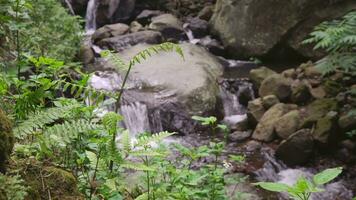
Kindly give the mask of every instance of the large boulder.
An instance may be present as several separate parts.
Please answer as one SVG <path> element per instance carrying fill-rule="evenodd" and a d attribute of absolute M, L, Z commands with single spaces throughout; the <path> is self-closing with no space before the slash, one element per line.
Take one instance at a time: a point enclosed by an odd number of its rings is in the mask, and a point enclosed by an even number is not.
<path fill-rule="evenodd" d="M 248 108 L 247 113 L 248 119 L 250 123 L 250 124 L 255 125 L 259 122 L 263 115 L 266 111 L 266 110 L 263 105 L 262 99 L 261 98 L 257 98 L 257 99 L 248 102 Z"/>
<path fill-rule="evenodd" d="M 276 151 L 276 156 L 277 158 L 282 160 L 286 165 L 293 166 L 303 164 L 307 162 L 309 158 L 313 155 L 314 145 L 313 137 L 311 133 L 310 129 L 302 129 L 292 135 L 287 139 L 283 141 L 282 142 L 278 147 Z"/>
<path fill-rule="evenodd" d="M 1 173 L 5 173 L 6 169 L 6 162 L 9 158 L 14 144 L 14 137 L 12 131 L 12 125 L 10 121 L 4 112 L 0 109 L 0 171 Z"/>
<path fill-rule="evenodd" d="M 313 134 L 314 139 L 320 143 L 323 144 L 328 144 L 334 139 L 336 139 L 337 133 L 336 129 L 337 119 L 337 113 L 332 111 L 333 112 L 329 112 L 325 117 L 318 119 Z"/>
<path fill-rule="evenodd" d="M 275 130 L 278 136 L 284 139 L 286 139 L 291 135 L 297 131 L 300 126 L 301 120 L 300 112 L 298 110 L 295 110 L 291 111 L 282 116 L 275 124 Z"/>
<path fill-rule="evenodd" d="M 318 120 L 323 117 L 328 113 L 331 111 L 338 111 L 338 104 L 336 100 L 332 98 L 325 98 L 323 99 L 318 99 L 306 106 L 304 113 L 303 112 L 304 117 L 302 125 L 304 127 L 310 127 Z"/>
<path fill-rule="evenodd" d="M 259 95 L 262 97 L 269 95 L 275 95 L 279 100 L 284 101 L 288 100 L 291 94 L 291 81 L 283 76 L 279 74 L 276 74 L 269 76 L 261 83 L 261 87 L 259 89 Z"/>
<path fill-rule="evenodd" d="M 123 50 L 124 49 L 129 46 L 135 45 L 140 43 L 155 44 L 161 43 L 163 39 L 161 33 L 154 31 L 142 31 L 134 33 L 133 33 L 105 39 L 101 40 L 97 43 L 97 45 L 103 48 L 119 51 Z"/>
<path fill-rule="evenodd" d="M 100 27 L 107 24 L 111 24 L 121 22 L 125 22 L 131 18 L 135 7 L 136 0 L 100 0 L 98 6 L 96 15 L 96 19 L 98 27 Z"/>
<path fill-rule="evenodd" d="M 267 142 L 271 142 L 275 137 L 276 136 L 275 131 L 275 126 L 282 116 L 288 112 L 297 108 L 297 106 L 293 104 L 288 104 L 278 103 L 272 107 L 266 112 L 265 112 L 253 133 L 252 138 L 261 141 Z"/>
<path fill-rule="evenodd" d="M 149 124 L 150 131 L 158 131 L 163 130 L 174 131 L 182 133 L 192 133 L 195 128 L 195 123 L 191 119 L 191 115 L 210 115 L 215 111 L 219 93 L 219 89 L 217 81 L 218 77 L 222 75 L 222 67 L 218 60 L 204 49 L 200 47 L 190 44 L 181 44 L 185 58 L 184 60 L 177 54 L 173 52 L 169 53 L 159 53 L 144 61 L 134 67 L 129 77 L 127 88 L 129 88 L 125 93 L 123 103 L 127 105 L 134 104 L 144 104 L 147 110 L 143 115 L 145 123 Z M 139 52 L 149 47 L 149 45 L 141 44 L 120 52 L 120 56 L 124 59 L 127 60 Z M 102 79 L 98 79 L 90 82 L 96 89 L 100 83 L 103 87 L 99 89 L 114 85 L 113 90 L 118 90 L 117 80 L 110 79 L 105 86 Z M 126 121 L 133 118 L 129 116 L 126 116 Z M 106 67 L 110 66 L 110 63 L 105 63 Z M 136 126 L 140 121 L 135 120 Z"/>
<path fill-rule="evenodd" d="M 274 52 L 273 51 L 277 45 L 279 50 L 284 47 L 291 49 L 305 56 L 312 56 L 310 50 L 305 50 L 305 46 L 300 44 L 312 30 L 314 26 L 325 20 L 342 16 L 349 11 L 356 8 L 356 2 L 352 0 L 327 1 L 323 0 L 293 0 L 289 1 L 281 0 L 218 0 L 215 8 L 215 12 L 211 20 L 211 26 L 214 33 L 218 35 L 231 53 L 237 57 L 250 57 L 267 55 Z"/>

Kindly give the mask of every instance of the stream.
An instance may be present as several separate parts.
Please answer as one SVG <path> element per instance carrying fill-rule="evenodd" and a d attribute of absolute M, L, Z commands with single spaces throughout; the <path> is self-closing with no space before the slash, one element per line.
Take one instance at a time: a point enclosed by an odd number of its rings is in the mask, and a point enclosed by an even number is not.
<path fill-rule="evenodd" d="M 300 167 L 290 168 L 278 160 L 274 156 L 274 146 L 257 142 L 252 140 L 246 140 L 239 142 L 232 142 L 227 145 L 225 151 L 226 157 L 230 154 L 244 154 L 246 157 L 246 162 L 242 168 L 235 170 L 231 173 L 243 173 L 249 175 L 251 182 L 262 181 L 270 181 L 288 184 L 294 184 L 299 176 L 303 176 L 309 178 L 323 168 L 334 166 L 332 162 L 322 165 L 314 163 L 305 167 Z M 223 113 L 222 122 L 230 125 L 244 121 L 247 117 L 246 101 L 254 99 L 255 95 L 252 85 L 247 78 L 248 71 L 259 66 L 251 61 L 231 60 L 221 57 L 220 60 L 224 67 L 224 75 L 220 81 L 220 86 L 219 90 Z M 134 135 L 144 132 L 156 132 L 163 131 L 161 115 L 154 110 L 150 110 L 145 103 L 138 101 L 125 101 L 122 106 L 120 112 L 124 117 L 124 126 Z M 349 183 L 341 178 L 334 182 L 325 186 L 325 192 L 312 195 L 312 200 L 345 200 L 352 199 L 353 194 L 350 188 L 356 186 Z M 192 134 L 173 137 L 166 142 L 177 142 L 194 147 L 209 143 L 209 136 L 202 134 Z M 96 29 L 96 10 L 98 6 L 97 0 L 89 0 L 86 15 L 86 26 L 85 24 L 86 35 L 90 35 L 94 33 Z M 110 90 L 119 86 L 120 78 L 113 75 L 108 75 L 104 78 L 93 75 L 92 79 L 95 87 Z M 189 42 L 193 44 L 198 44 L 200 39 L 195 38 L 192 32 L 188 27 L 185 23 L 184 28 L 188 40 L 180 42 Z M 267 198 L 264 197 L 260 199 L 288 199 L 285 194 L 277 196 L 271 195 Z M 97 53 L 102 50 L 94 44 L 93 49 Z M 262 191 L 254 191 L 259 196 L 265 195 Z"/>

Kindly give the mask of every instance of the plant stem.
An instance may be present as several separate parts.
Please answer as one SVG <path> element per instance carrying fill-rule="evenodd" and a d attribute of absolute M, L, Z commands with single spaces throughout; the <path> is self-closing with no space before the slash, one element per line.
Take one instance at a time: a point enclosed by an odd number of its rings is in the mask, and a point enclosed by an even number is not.
<path fill-rule="evenodd" d="M 18 79 L 20 79 L 20 75 L 21 67 L 20 62 L 21 64 L 21 53 L 19 35 L 19 30 L 17 29 L 15 34 L 16 40 L 17 59 L 17 73 Z M 19 14 L 20 4 L 20 0 L 17 0 L 16 3 L 16 9 L 15 18 L 16 24 L 18 27 L 19 23 Z"/>
<path fill-rule="evenodd" d="M 101 153 L 101 149 L 100 147 L 98 154 L 96 163 L 93 176 L 92 178 L 91 185 L 90 194 L 90 198 L 88 199 L 91 199 L 94 191 L 94 188 L 92 187 L 92 183 L 93 185 L 96 179 L 96 176 L 98 169 L 99 162 Z"/>
<path fill-rule="evenodd" d="M 119 94 L 116 100 L 115 109 L 115 113 L 118 113 L 121 105 L 121 101 L 124 89 L 125 86 L 128 79 L 128 77 L 133 65 L 133 62 L 130 61 L 130 63 L 128 69 L 126 73 L 120 89 Z M 113 135 L 112 142 L 112 146 L 114 150 L 115 145 L 116 133 L 114 133 Z M 109 169 L 112 173 L 113 167 L 113 162 L 111 159 Z"/>

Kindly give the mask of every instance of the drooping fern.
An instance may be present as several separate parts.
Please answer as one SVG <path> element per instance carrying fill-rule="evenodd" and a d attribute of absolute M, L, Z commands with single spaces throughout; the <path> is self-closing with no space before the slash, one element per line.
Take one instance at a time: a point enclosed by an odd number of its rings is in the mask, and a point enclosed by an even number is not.
<path fill-rule="evenodd" d="M 78 138 L 78 134 L 82 133 L 86 133 L 90 131 L 99 130 L 103 130 L 103 126 L 99 124 L 83 119 L 79 119 L 81 120 L 71 121 L 66 121 L 63 123 L 54 125 L 48 128 L 44 131 L 44 136 L 52 139 L 56 141 L 60 141 L 65 143 L 69 143 L 73 141 L 74 139 Z"/>
<path fill-rule="evenodd" d="M 314 31 L 309 35 L 311 36 L 302 43 L 307 44 L 315 44 L 314 49 L 321 49 L 325 50 L 329 55 L 319 62 L 317 66 L 322 72 L 326 74 L 331 72 L 338 68 L 350 73 L 356 73 L 356 11 L 352 11 L 346 15 L 341 19 L 323 23 L 317 26 Z"/>
<path fill-rule="evenodd" d="M 56 107 L 50 108 L 35 112 L 28 117 L 28 119 L 21 123 L 16 127 L 14 129 L 14 135 L 19 139 L 21 139 L 28 135 L 30 135 L 41 129 L 42 129 L 47 125 L 55 122 L 55 121 L 60 119 L 64 117 L 67 113 L 73 109 L 77 108 L 81 105 L 77 104 L 72 104 L 66 106 L 60 107 Z"/>

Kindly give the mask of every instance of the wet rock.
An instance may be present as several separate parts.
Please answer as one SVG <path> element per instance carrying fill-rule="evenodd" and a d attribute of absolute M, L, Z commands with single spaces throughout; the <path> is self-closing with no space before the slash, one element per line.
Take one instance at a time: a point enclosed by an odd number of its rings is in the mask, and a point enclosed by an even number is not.
<path fill-rule="evenodd" d="M 311 79 L 315 79 L 319 78 L 322 74 L 320 70 L 319 70 L 314 66 L 312 65 L 308 65 L 310 66 L 305 67 L 304 72 L 304 76 L 307 78 Z"/>
<path fill-rule="evenodd" d="M 111 24 L 121 22 L 125 22 L 131 18 L 135 7 L 136 0 L 100 0 L 99 3 L 96 15 L 96 19 L 98 27 L 99 27 L 103 26 L 107 24 Z"/>
<path fill-rule="evenodd" d="M 300 126 L 301 118 L 300 114 L 298 110 L 295 110 L 291 111 L 282 116 L 275 124 L 275 129 L 278 136 L 284 139 L 286 139 L 291 135 L 297 131 Z"/>
<path fill-rule="evenodd" d="M 176 40 L 180 40 L 185 34 L 184 35 L 183 23 L 177 18 L 171 14 L 163 14 L 153 18 L 151 23 L 149 26 L 150 29 L 161 32 L 164 38 L 168 40 L 172 39 Z"/>
<path fill-rule="evenodd" d="M 228 137 L 231 142 L 241 142 L 246 140 L 252 135 L 252 131 L 248 130 L 250 131 L 236 131 L 230 134 L 229 135 Z"/>
<path fill-rule="evenodd" d="M 288 2 L 281 0 L 266 0 L 262 1 L 258 0 L 218 0 L 216 3 L 214 14 L 210 22 L 213 32 L 220 37 L 231 54 L 238 58 L 245 57 L 256 57 L 271 54 L 276 47 L 284 46 L 288 49 L 292 49 L 302 55 L 307 57 L 320 56 L 320 53 L 311 50 L 311 47 L 307 47 L 301 43 L 307 36 L 315 26 L 328 19 L 337 18 L 342 16 L 356 7 L 355 1 L 350 0 L 326 2 L 322 0 L 307 1 L 309 0 Z"/>
<path fill-rule="evenodd" d="M 322 84 L 324 89 L 325 89 L 326 94 L 330 96 L 336 96 L 344 87 L 340 82 L 328 79 Z"/>
<path fill-rule="evenodd" d="M 103 48 L 105 48 L 113 50 L 120 51 L 128 47 L 128 46 L 135 45 L 141 43 L 154 44 L 158 44 L 162 42 L 162 37 L 161 33 L 154 31 L 140 31 L 140 32 L 109 38 L 104 39 L 98 42 L 97 45 Z"/>
<path fill-rule="evenodd" d="M 259 122 L 263 115 L 266 111 L 266 110 L 263 105 L 261 98 L 260 98 L 253 100 L 248 103 L 248 110 L 247 114 L 249 122 L 254 125 L 255 125 Z"/>
<path fill-rule="evenodd" d="M 85 45 L 85 44 L 81 46 L 79 52 L 79 58 L 82 62 L 82 63 L 86 65 L 94 62 L 95 58 L 95 57 L 94 53 L 92 49 L 89 45 Z"/>
<path fill-rule="evenodd" d="M 252 141 L 254 140 L 247 142 L 245 146 L 246 151 L 249 152 L 254 152 L 259 151 L 262 147 L 261 143 L 257 141 Z"/>
<path fill-rule="evenodd" d="M 203 48 L 190 44 L 186 43 L 181 45 L 185 57 L 184 61 L 177 53 L 171 52 L 164 52 L 154 55 L 149 59 L 135 66 L 130 74 L 127 87 L 131 89 L 124 94 L 123 102 L 130 103 L 138 102 L 147 106 L 148 114 L 146 113 L 148 119 L 152 130 L 147 130 L 155 132 L 161 130 L 173 131 L 185 134 L 194 133 L 197 125 L 191 118 L 192 115 L 205 116 L 212 115 L 216 109 L 216 105 L 218 100 L 219 88 L 218 84 L 216 80 L 222 75 L 223 68 L 216 58 Z M 140 44 L 120 52 L 120 56 L 127 61 L 139 52 L 151 46 L 150 45 Z M 105 64 L 110 66 L 110 63 Z"/>
<path fill-rule="evenodd" d="M 151 18 L 155 17 L 162 14 L 162 12 L 158 10 L 143 10 L 136 18 L 136 19 L 140 24 L 147 25 L 150 23 L 151 23 Z"/>
<path fill-rule="evenodd" d="M 4 112 L 0 109 L 0 173 L 5 173 L 6 171 L 6 163 L 9 158 L 13 148 L 15 139 L 14 140 L 14 136 L 12 132 L 12 126 L 11 122 Z"/>
<path fill-rule="evenodd" d="M 290 80 L 283 77 L 283 76 L 279 74 L 275 74 L 269 76 L 265 79 L 262 81 L 261 86 L 259 89 L 259 95 L 262 97 L 269 95 L 273 95 L 277 96 L 280 101 L 284 101 L 288 100 L 291 94 L 291 82 Z"/>
<path fill-rule="evenodd" d="M 349 150 L 352 151 L 356 150 L 356 143 L 353 141 L 349 139 L 345 140 L 340 143 L 340 146 Z"/>
<path fill-rule="evenodd" d="M 351 114 L 352 113 L 347 112 L 340 116 L 339 121 L 338 119 L 338 123 L 339 127 L 343 129 L 344 130 L 348 131 L 353 129 L 356 128 L 356 116 Z"/>
<path fill-rule="evenodd" d="M 207 36 L 205 37 L 200 39 L 198 43 L 200 45 L 204 46 L 210 52 L 214 54 L 215 55 L 221 56 L 225 55 L 225 51 L 224 48 L 218 40 L 214 39 L 209 36 Z"/>
<path fill-rule="evenodd" d="M 295 69 L 293 67 L 292 69 L 288 69 L 282 72 L 282 75 L 287 78 L 296 79 L 297 77 L 297 73 Z"/>
<path fill-rule="evenodd" d="M 272 75 L 276 74 L 276 72 L 266 67 L 259 67 L 261 68 L 251 70 L 249 76 L 250 79 L 253 84 L 258 88 L 259 88 L 262 82 L 268 77 Z"/>
<path fill-rule="evenodd" d="M 199 18 L 191 18 L 187 20 L 188 26 L 187 24 L 187 28 L 191 30 L 192 31 L 195 38 L 201 38 L 207 35 L 208 33 L 208 22 Z"/>
<path fill-rule="evenodd" d="M 322 144 L 327 144 L 332 141 L 332 137 L 336 135 L 332 133 L 336 130 L 335 129 L 337 114 L 336 112 L 330 111 L 325 117 L 318 119 L 313 134 L 314 139 L 317 141 Z"/>
<path fill-rule="evenodd" d="M 277 121 L 279 121 L 282 116 L 291 110 L 295 109 L 298 107 L 296 105 L 279 103 L 270 108 L 269 110 L 265 112 L 253 133 L 252 138 L 261 141 L 267 142 L 271 142 L 275 137 L 275 125 Z"/>
<path fill-rule="evenodd" d="M 248 102 L 254 99 L 254 97 L 253 93 L 249 87 L 240 87 L 239 91 L 239 95 L 238 97 L 239 103 L 245 106 L 248 106 Z"/>
<path fill-rule="evenodd" d="M 96 30 L 92 36 L 92 39 L 94 42 L 95 43 L 103 39 L 107 38 L 114 37 L 126 34 L 129 30 L 129 26 L 125 24 L 119 23 L 115 24 L 106 25 Z"/>
<path fill-rule="evenodd" d="M 324 88 L 321 86 L 314 88 L 309 88 L 310 94 L 311 94 L 313 98 L 317 99 L 321 99 L 326 97 L 326 93 Z"/>
<path fill-rule="evenodd" d="M 298 131 L 282 142 L 278 147 L 276 151 L 276 157 L 281 160 L 286 164 L 290 166 L 293 166 L 302 164 L 306 163 L 313 154 L 314 146 L 313 138 L 310 129 L 303 129 Z"/>
<path fill-rule="evenodd" d="M 262 101 L 263 107 L 267 110 L 273 106 L 278 103 L 280 103 L 279 99 L 274 95 L 269 95 L 262 97 Z"/>
<path fill-rule="evenodd" d="M 318 99 L 314 101 L 306 107 L 306 111 L 304 121 L 303 119 L 302 127 L 309 127 L 315 122 L 326 115 L 328 113 L 331 111 L 338 111 L 338 105 L 336 100 L 332 98 L 327 98 L 325 99 Z"/>
<path fill-rule="evenodd" d="M 137 32 L 145 30 L 144 29 L 144 28 L 139 22 L 135 21 L 134 21 L 130 23 L 130 32 L 133 33 Z"/>
<path fill-rule="evenodd" d="M 293 103 L 300 104 L 304 104 L 308 102 L 311 98 L 312 96 L 310 92 L 309 87 L 306 82 L 297 80 L 293 82 L 291 88 L 291 100 Z"/>
<path fill-rule="evenodd" d="M 209 21 L 211 18 L 213 14 L 214 7 L 213 5 L 210 5 L 206 6 L 199 12 L 197 17 L 204 20 Z"/>

